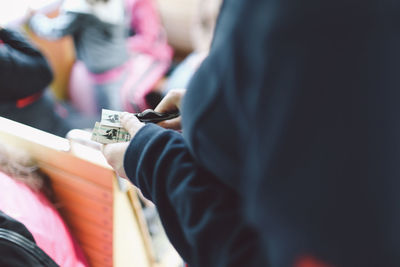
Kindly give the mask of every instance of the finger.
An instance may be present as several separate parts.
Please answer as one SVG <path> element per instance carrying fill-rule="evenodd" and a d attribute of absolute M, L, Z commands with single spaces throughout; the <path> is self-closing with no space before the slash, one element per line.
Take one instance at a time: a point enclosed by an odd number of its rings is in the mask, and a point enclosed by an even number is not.
<path fill-rule="evenodd" d="M 138 120 L 138 118 L 131 113 L 123 112 L 125 113 L 121 114 L 121 123 L 124 129 L 125 128 L 129 133 L 132 137 L 133 137 L 140 128 L 144 126 L 144 124 Z"/>
<path fill-rule="evenodd" d="M 118 175 L 124 178 L 128 178 L 125 172 L 123 164 L 124 156 L 126 150 L 129 144 L 130 143 L 126 142 L 122 143 L 106 144 L 103 149 L 103 154 L 108 164 L 116 171 Z"/>
<path fill-rule="evenodd" d="M 110 163 L 112 156 L 112 147 L 111 147 L 108 145 L 103 145 L 101 151 L 103 155 L 107 162 L 111 165 Z"/>
<path fill-rule="evenodd" d="M 126 129 L 129 130 L 128 128 L 127 128 L 130 121 L 133 121 L 130 123 L 132 123 L 136 120 L 138 121 L 137 117 L 132 114 L 133 113 L 124 112 L 121 116 L 120 118 L 122 126 Z"/>
<path fill-rule="evenodd" d="M 124 121 L 128 120 L 130 117 L 135 116 L 131 113 L 127 112 L 122 112 L 120 116 L 121 123 Z"/>
<path fill-rule="evenodd" d="M 181 128 L 181 118 L 179 115 L 179 117 L 169 120 L 159 122 L 158 125 L 164 128 L 169 129 L 176 130 L 180 130 Z"/>
<path fill-rule="evenodd" d="M 112 153 L 113 154 L 115 148 L 115 144 L 103 144 L 102 147 L 101 151 L 108 162 L 112 157 Z"/>
<path fill-rule="evenodd" d="M 174 99 L 173 99 L 167 95 L 167 96 L 164 97 L 156 107 L 154 110 L 154 111 L 162 113 L 170 111 L 178 109 L 177 108 L 175 102 L 174 104 Z"/>
<path fill-rule="evenodd" d="M 169 91 L 166 96 L 162 99 L 155 109 L 156 112 L 167 112 L 179 109 L 181 100 L 186 90 L 182 89 L 172 89 L 174 90 Z"/>

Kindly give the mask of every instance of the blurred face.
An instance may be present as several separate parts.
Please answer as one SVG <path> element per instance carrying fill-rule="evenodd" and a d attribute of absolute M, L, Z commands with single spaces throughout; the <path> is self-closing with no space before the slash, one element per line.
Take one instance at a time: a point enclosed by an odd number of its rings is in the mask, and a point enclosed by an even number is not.
<path fill-rule="evenodd" d="M 217 17 L 219 12 L 220 4 L 221 6 L 221 1 L 218 1 L 215 0 L 211 1 L 203 1 L 202 3 L 200 12 L 203 14 L 203 20 L 211 21 L 215 23 Z M 210 25 L 210 27 L 213 27 L 215 25 Z"/>
<path fill-rule="evenodd" d="M 193 38 L 194 45 L 196 50 L 201 51 L 208 50 L 213 36 L 213 32 L 219 12 L 222 1 L 220 0 L 200 0 L 199 5 L 199 9 L 194 21 Z"/>

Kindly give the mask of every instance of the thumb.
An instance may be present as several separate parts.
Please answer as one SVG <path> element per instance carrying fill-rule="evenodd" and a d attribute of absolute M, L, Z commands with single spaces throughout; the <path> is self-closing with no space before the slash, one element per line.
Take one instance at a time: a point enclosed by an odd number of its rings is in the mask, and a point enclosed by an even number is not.
<path fill-rule="evenodd" d="M 121 123 L 123 127 L 124 128 L 128 131 L 132 138 L 140 128 L 144 126 L 144 123 L 141 122 L 137 119 L 138 118 L 131 113 L 125 112 L 121 115 Z"/>
<path fill-rule="evenodd" d="M 181 128 L 181 118 L 180 116 L 178 117 L 173 119 L 162 121 L 158 123 L 157 124 L 162 127 L 167 129 L 176 130 L 180 130 Z"/>
<path fill-rule="evenodd" d="M 172 89 L 172 90 L 168 92 L 166 96 L 162 99 L 155 109 L 155 111 L 163 113 L 164 112 L 169 112 L 180 109 L 180 103 L 183 96 L 185 92 L 185 89 Z"/>

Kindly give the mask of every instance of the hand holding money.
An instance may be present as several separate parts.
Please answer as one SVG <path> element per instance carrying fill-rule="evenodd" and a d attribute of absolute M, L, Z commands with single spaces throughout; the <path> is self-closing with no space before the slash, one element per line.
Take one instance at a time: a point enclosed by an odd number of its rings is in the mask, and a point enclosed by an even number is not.
<path fill-rule="evenodd" d="M 104 144 L 127 142 L 131 140 L 134 135 L 144 124 L 139 121 L 134 115 L 126 112 L 122 112 L 105 109 L 102 109 L 101 122 L 96 122 L 92 134 L 91 140 Z"/>
<path fill-rule="evenodd" d="M 124 178 L 128 178 L 125 171 L 124 166 L 124 156 L 127 149 L 130 143 L 126 142 L 124 143 L 117 143 L 104 145 L 102 149 L 102 152 L 108 163 L 117 173 L 120 177 Z"/>
<path fill-rule="evenodd" d="M 141 113 L 133 113 L 121 112 L 104 109 L 102 111 L 101 122 L 96 122 L 95 126 L 92 133 L 92 140 L 106 145 L 102 147 L 103 154 L 109 164 L 110 164 L 120 177 L 127 178 L 123 164 L 124 155 L 129 145 L 128 141 L 144 126 L 144 122 L 157 122 L 172 119 L 179 116 L 179 112 L 175 110 L 171 112 L 156 112 L 152 110 L 146 110 Z"/>
<path fill-rule="evenodd" d="M 95 126 L 92 133 L 92 140 L 104 144 L 123 142 L 129 141 L 144 124 L 141 122 L 150 123 L 148 122 L 157 123 L 167 120 L 172 120 L 176 118 L 180 115 L 179 110 L 173 110 L 169 112 L 159 112 L 149 109 L 146 110 L 140 113 L 134 113 L 122 112 L 105 109 L 102 110 L 101 122 L 96 122 Z"/>
<path fill-rule="evenodd" d="M 101 122 L 97 122 L 92 134 L 92 140 L 105 144 L 102 148 L 102 152 L 107 161 L 117 173 L 120 177 L 127 178 L 123 164 L 124 154 L 129 145 L 128 142 L 144 124 L 137 119 L 134 114 L 103 109 L 102 114 Z"/>

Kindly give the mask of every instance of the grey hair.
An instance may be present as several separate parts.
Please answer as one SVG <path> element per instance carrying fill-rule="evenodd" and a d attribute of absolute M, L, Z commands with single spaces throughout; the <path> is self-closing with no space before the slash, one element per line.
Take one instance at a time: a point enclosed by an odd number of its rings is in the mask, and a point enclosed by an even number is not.
<path fill-rule="evenodd" d="M 43 193 L 53 202 L 53 195 L 50 181 L 49 177 L 42 172 L 39 167 L 36 161 L 24 150 L 9 146 L 10 145 L 0 144 L 0 170 L 14 179 L 20 181 L 24 183 L 34 191 Z"/>

